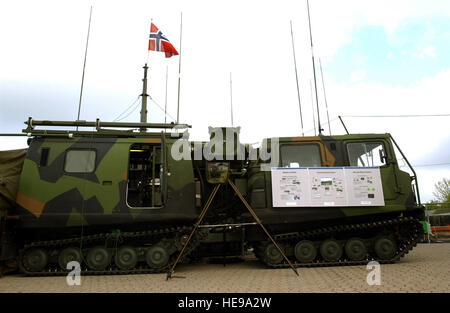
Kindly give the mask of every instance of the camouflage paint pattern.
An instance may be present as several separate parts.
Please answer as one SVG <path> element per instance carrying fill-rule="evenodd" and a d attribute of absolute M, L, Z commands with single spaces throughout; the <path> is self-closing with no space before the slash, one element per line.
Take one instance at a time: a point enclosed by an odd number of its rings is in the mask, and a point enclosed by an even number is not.
<path fill-rule="evenodd" d="M 85 225 L 136 225 L 144 223 L 192 222 L 197 218 L 200 208 L 196 203 L 195 179 L 202 182 L 202 201 L 206 200 L 213 187 L 206 182 L 205 170 L 206 160 L 197 161 L 189 160 L 175 160 L 170 153 L 172 146 L 177 139 L 158 133 L 149 133 L 149 137 L 112 137 L 94 136 L 76 137 L 72 139 L 60 137 L 37 137 L 32 140 L 24 165 L 17 195 L 18 213 L 21 217 L 21 227 L 38 228 L 67 227 Z M 260 169 L 261 161 L 251 161 L 244 172 L 233 174 L 232 179 L 246 179 L 249 202 L 265 224 L 283 224 L 309 222 L 316 222 L 384 213 L 395 213 L 417 208 L 411 186 L 411 176 L 399 169 L 389 134 L 361 134 L 357 135 L 294 137 L 277 138 L 279 146 L 290 145 L 313 144 L 319 146 L 322 167 L 343 166 L 350 166 L 345 145 L 355 142 L 382 142 L 387 156 L 387 165 L 380 168 L 385 203 L 384 207 L 346 207 L 272 208 L 271 173 Z M 151 143 L 163 145 L 163 206 L 158 208 L 148 208 L 130 207 L 127 203 L 127 184 L 130 148 L 134 143 Z M 95 170 L 91 173 L 65 173 L 64 168 L 66 153 L 72 149 L 92 149 L 96 150 Z M 240 204 L 232 204 L 237 198 L 232 194 L 233 199 L 222 193 L 223 202 L 216 206 L 239 208 Z M 39 166 L 43 148 L 50 148 L 46 166 Z M 232 161 L 238 167 L 244 167 L 244 161 Z M 252 221 L 251 217 L 244 213 L 242 219 Z M 194 148 L 194 143 L 186 140 L 188 146 Z M 271 138 L 264 140 L 270 146 Z M 201 142 L 200 147 L 204 146 L 206 142 Z"/>
<path fill-rule="evenodd" d="M 131 145 L 137 143 L 161 143 L 161 136 L 152 138 L 94 138 L 84 137 L 71 139 L 54 137 L 36 138 L 32 141 L 23 165 L 22 175 L 19 184 L 16 202 L 20 205 L 19 212 L 21 216 L 22 227 L 59 227 L 85 225 L 127 224 L 145 222 L 155 222 L 165 220 L 191 220 L 195 218 L 195 195 L 192 164 L 188 161 L 174 161 L 168 152 L 166 161 L 168 170 L 164 172 L 167 182 L 167 202 L 160 208 L 132 208 L 128 205 L 126 200 L 129 154 Z M 91 173 L 68 173 L 63 170 L 67 151 L 72 149 L 92 149 L 96 151 L 95 170 Z M 40 166 L 41 152 L 43 148 L 50 148 L 46 166 Z M 169 149 L 175 139 L 165 139 L 166 145 L 165 149 Z M 172 172 L 175 172 L 181 176 L 171 176 Z"/>
<path fill-rule="evenodd" d="M 279 146 L 288 145 L 314 144 L 319 146 L 321 159 L 321 167 L 340 167 L 350 166 L 346 149 L 346 145 L 350 143 L 359 143 L 382 142 L 387 156 L 387 165 L 380 167 L 380 171 L 385 201 L 385 206 L 379 207 L 323 207 L 277 208 L 272 208 L 271 177 L 271 171 L 259 171 L 259 162 L 252 162 L 249 172 L 248 187 L 250 198 L 250 204 L 257 209 L 258 216 L 265 221 L 284 223 L 307 222 L 329 220 L 404 211 L 418 208 L 411 187 L 412 180 L 409 174 L 399 169 L 393 146 L 389 134 L 351 134 L 353 135 L 297 137 L 285 137 L 277 138 Z M 266 146 L 270 146 L 271 139 L 264 139 Z M 281 158 L 278 164 L 281 168 Z"/>

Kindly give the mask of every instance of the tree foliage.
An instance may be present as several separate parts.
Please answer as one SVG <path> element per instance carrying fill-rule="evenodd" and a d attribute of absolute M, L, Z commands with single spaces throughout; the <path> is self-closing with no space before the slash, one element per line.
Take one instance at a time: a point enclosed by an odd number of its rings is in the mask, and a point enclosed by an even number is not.
<path fill-rule="evenodd" d="M 444 178 L 443 180 L 436 183 L 435 186 L 435 190 L 433 194 L 438 202 L 449 204 L 450 202 L 450 179 Z"/>

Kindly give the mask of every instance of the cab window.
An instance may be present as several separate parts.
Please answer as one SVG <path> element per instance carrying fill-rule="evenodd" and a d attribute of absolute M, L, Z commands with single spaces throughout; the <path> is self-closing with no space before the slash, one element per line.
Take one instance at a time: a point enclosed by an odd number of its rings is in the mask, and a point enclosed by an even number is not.
<path fill-rule="evenodd" d="M 347 144 L 347 149 L 349 160 L 350 166 L 367 167 L 371 167 L 382 166 L 386 165 L 385 156 L 385 152 L 383 144 L 380 142 L 368 142 L 364 143 L 351 143 Z"/>
<path fill-rule="evenodd" d="M 320 167 L 321 163 L 320 150 L 318 145 L 314 144 L 309 144 L 297 145 L 292 144 L 290 145 L 281 145 L 281 159 L 282 167 Z"/>

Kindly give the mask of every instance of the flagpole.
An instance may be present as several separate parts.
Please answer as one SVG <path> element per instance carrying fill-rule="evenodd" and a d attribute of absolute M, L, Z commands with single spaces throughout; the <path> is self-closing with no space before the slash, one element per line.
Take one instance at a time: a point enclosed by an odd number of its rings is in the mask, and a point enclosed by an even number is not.
<path fill-rule="evenodd" d="M 164 115 L 165 113 L 164 119 L 164 123 L 168 122 L 166 121 L 167 113 L 167 95 L 168 79 L 168 66 L 166 66 L 166 81 L 165 98 L 165 108 Z"/>
<path fill-rule="evenodd" d="M 147 74 L 149 67 L 148 65 L 149 61 L 149 54 L 150 50 L 148 50 L 147 55 L 147 60 L 143 68 L 144 70 L 143 84 L 141 97 L 142 97 L 141 107 L 140 118 L 140 122 L 143 123 L 147 123 L 147 115 L 148 111 L 147 110 L 147 97 L 149 96 L 147 92 L 147 83 L 148 81 Z M 142 127 L 141 126 L 140 131 L 141 132 L 146 132 L 148 128 Z M 151 26 L 152 24 L 153 19 L 151 17 Z"/>
<path fill-rule="evenodd" d="M 147 54 L 147 58 L 146 63 L 149 64 L 149 59 L 150 49 L 148 48 Z M 153 23 L 153 18 L 151 18 L 151 26 Z M 150 31 L 151 33 L 151 29 L 150 27 Z"/>
<path fill-rule="evenodd" d="M 179 64 L 178 83 L 178 90 L 177 109 L 177 120 L 176 122 L 178 125 L 179 121 L 179 113 L 180 95 L 180 86 L 181 68 L 181 64 L 182 46 L 182 13 L 181 11 L 180 29 L 180 37 L 179 60 Z"/>

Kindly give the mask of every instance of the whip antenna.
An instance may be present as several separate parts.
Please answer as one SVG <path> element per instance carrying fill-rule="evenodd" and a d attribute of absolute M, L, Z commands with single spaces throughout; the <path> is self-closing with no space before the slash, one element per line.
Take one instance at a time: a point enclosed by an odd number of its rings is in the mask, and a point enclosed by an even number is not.
<path fill-rule="evenodd" d="M 91 4 L 90 10 L 90 14 L 88 28 L 87 38 L 85 52 L 83 68 L 82 77 L 81 87 L 79 101 L 78 111 L 77 120 L 81 119 L 80 118 L 80 114 L 82 98 L 83 88 L 84 84 L 85 68 L 87 56 L 88 46 L 90 30 L 91 21 L 92 11 L 92 6 Z M 78 126 L 77 129 L 78 131 Z"/>
<path fill-rule="evenodd" d="M 303 123 L 301 106 L 300 95 L 298 79 L 297 68 L 295 53 L 294 40 L 292 26 L 292 21 L 290 21 L 291 35 L 293 52 L 294 62 L 295 74 L 296 78 L 296 82 L 298 99 L 300 115 L 301 127 L 302 132 L 302 136 L 304 136 L 304 130 Z"/>
<path fill-rule="evenodd" d="M 326 93 L 325 89 L 323 73 L 322 69 L 321 60 L 319 56 L 319 61 L 321 74 L 323 90 L 324 94 L 324 98 L 326 106 L 327 117 L 329 129 L 329 133 L 331 136 L 331 129 L 329 115 L 328 107 L 327 102 Z"/>
<path fill-rule="evenodd" d="M 316 125 L 314 111 L 314 99 L 313 97 L 312 82 L 310 78 L 310 87 L 311 99 L 312 109 L 313 119 L 314 131 L 314 135 L 316 135 Z"/>
<path fill-rule="evenodd" d="M 230 94 L 231 110 L 231 126 L 234 127 L 233 116 L 233 109 L 232 92 L 232 76 L 230 71 Z"/>
<path fill-rule="evenodd" d="M 310 40 L 311 46 L 312 60 L 314 79 L 315 92 L 316 98 L 316 102 L 318 119 L 318 123 L 319 135 L 321 135 L 322 127 L 321 129 L 320 119 L 319 106 L 318 102 L 317 87 L 316 81 L 315 64 L 314 57 L 313 44 L 312 37 L 311 24 L 309 6 L 309 1 L 307 0 L 308 18 L 309 24 Z"/>

